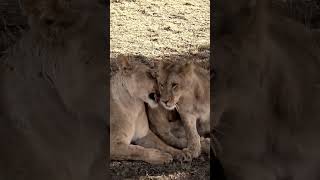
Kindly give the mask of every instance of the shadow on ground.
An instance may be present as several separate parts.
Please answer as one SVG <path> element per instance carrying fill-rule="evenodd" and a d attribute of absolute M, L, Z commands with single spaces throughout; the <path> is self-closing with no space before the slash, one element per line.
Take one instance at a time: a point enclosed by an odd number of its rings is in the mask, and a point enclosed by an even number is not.
<path fill-rule="evenodd" d="M 192 162 L 186 162 L 182 163 L 178 162 L 174 162 L 166 165 L 151 165 L 147 163 L 143 162 L 121 161 L 123 162 L 115 161 L 111 162 L 110 165 L 111 179 L 113 180 L 134 179 L 147 180 L 151 179 L 164 180 L 170 179 L 175 180 L 205 180 L 209 179 L 210 175 L 210 171 L 209 158 L 207 155 L 203 155 L 198 158 L 193 160 Z"/>
<path fill-rule="evenodd" d="M 155 62 L 159 62 L 164 61 L 168 62 L 185 61 L 191 61 L 206 69 L 209 69 L 210 67 L 209 59 L 210 55 L 210 45 L 206 46 L 198 47 L 198 48 L 194 50 L 187 53 L 177 54 L 170 54 L 151 58 L 141 55 L 125 54 L 127 55 L 132 56 L 134 61 L 138 61 L 145 64 L 150 66 Z M 116 62 L 116 58 L 112 56 L 110 59 L 110 69 L 112 73 L 116 72 L 118 69 Z"/>

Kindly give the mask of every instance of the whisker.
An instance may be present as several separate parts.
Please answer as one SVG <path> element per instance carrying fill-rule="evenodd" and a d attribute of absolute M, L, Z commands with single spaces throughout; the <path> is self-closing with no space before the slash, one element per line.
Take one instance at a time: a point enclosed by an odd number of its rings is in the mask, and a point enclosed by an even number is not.
<path fill-rule="evenodd" d="M 212 144 L 210 145 L 213 151 L 214 155 L 217 155 L 218 152 L 222 152 L 222 146 L 220 142 L 219 143 L 218 139 L 213 136 L 211 136 L 212 142 L 211 140 Z"/>
<path fill-rule="evenodd" d="M 179 111 L 179 107 L 178 104 L 175 104 L 176 110 Z"/>
<path fill-rule="evenodd" d="M 224 133 L 216 128 L 213 128 L 212 130 L 217 133 L 221 135 L 224 135 Z"/>

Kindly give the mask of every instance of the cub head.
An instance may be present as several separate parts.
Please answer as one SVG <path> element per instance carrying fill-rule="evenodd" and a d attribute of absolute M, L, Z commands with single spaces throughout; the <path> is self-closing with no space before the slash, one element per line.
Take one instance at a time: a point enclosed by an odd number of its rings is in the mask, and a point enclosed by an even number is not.
<path fill-rule="evenodd" d="M 123 77 L 127 78 L 127 86 L 128 90 L 131 95 L 140 99 L 146 103 L 152 108 L 154 108 L 158 106 L 159 98 L 159 94 L 157 90 L 157 85 L 155 77 L 154 78 L 155 71 L 146 65 L 139 63 L 131 61 L 130 60 L 131 57 L 126 56 L 122 55 L 118 55 L 117 61 L 119 65 L 120 70 L 119 70 Z"/>
<path fill-rule="evenodd" d="M 192 78 L 193 69 L 194 67 L 192 63 L 191 62 L 188 62 L 184 63 L 161 63 L 158 68 L 157 79 L 157 81 L 161 98 L 160 97 L 160 102 L 163 106 L 165 108 L 169 110 L 171 110 L 175 109 L 178 102 L 180 98 L 181 97 L 191 88 L 190 85 L 190 78 Z"/>

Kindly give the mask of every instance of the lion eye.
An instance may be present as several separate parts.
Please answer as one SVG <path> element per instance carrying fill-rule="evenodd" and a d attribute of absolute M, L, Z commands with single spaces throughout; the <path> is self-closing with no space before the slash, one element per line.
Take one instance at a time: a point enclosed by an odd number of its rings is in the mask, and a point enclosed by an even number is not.
<path fill-rule="evenodd" d="M 162 83 L 159 84 L 161 89 L 162 88 L 164 87 Z"/>
<path fill-rule="evenodd" d="M 172 88 L 174 89 L 179 85 L 177 83 L 172 83 Z"/>

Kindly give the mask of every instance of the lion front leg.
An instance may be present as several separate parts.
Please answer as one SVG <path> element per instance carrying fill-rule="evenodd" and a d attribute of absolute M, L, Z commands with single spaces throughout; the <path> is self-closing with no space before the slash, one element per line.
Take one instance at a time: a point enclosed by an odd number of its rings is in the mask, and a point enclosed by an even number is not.
<path fill-rule="evenodd" d="M 187 157 L 188 162 L 194 158 L 198 158 L 201 153 L 201 144 L 200 137 L 197 131 L 197 127 L 196 125 L 197 119 L 195 116 L 191 115 L 182 115 L 182 119 L 184 126 L 187 139 L 188 143 L 187 148 L 183 149 L 184 152 Z"/>
<path fill-rule="evenodd" d="M 112 142 L 111 144 L 111 148 L 110 152 L 111 160 L 138 160 L 150 163 L 151 164 L 163 164 L 170 163 L 172 160 L 172 156 L 169 154 L 161 151 L 157 149 L 143 147 L 138 145 L 134 145 L 121 142 Z"/>

